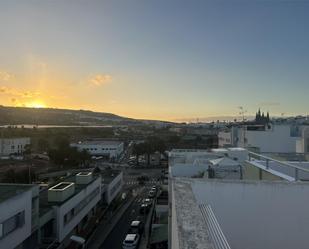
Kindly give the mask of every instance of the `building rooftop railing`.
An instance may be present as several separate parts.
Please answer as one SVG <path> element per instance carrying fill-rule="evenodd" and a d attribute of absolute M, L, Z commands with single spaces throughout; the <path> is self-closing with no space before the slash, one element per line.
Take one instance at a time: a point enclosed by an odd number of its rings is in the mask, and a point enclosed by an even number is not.
<path fill-rule="evenodd" d="M 272 158 L 268 156 L 266 156 L 252 152 L 249 151 L 248 153 L 249 161 L 252 161 L 254 158 L 259 160 L 264 159 L 266 163 L 266 169 L 270 169 L 270 162 L 276 162 L 278 166 L 287 167 L 294 170 L 294 177 L 295 181 L 299 180 L 299 171 L 309 173 L 309 169 L 308 169 L 295 165 Z"/>

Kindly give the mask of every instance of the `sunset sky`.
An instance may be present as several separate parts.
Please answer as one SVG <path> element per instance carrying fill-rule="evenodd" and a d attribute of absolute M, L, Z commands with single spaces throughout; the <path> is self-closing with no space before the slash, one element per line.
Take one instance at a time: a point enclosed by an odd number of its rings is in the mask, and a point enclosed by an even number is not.
<path fill-rule="evenodd" d="M 100 1 L 46 0 L 28 1 L 0 0 L 0 104 L 10 106 L 49 107 L 94 110 L 136 118 L 159 119 L 176 121 L 217 116 L 233 116 L 238 114 L 238 107 L 243 106 L 248 111 L 248 115 L 253 114 L 259 107 L 276 115 L 309 114 L 309 1 L 258 0 L 254 1 L 212 0 L 177 1 L 173 0 L 119 0 Z"/>

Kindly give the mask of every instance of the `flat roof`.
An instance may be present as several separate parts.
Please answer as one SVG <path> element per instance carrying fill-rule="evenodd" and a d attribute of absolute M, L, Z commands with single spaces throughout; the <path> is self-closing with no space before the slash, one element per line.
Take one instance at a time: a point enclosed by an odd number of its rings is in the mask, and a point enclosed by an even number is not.
<path fill-rule="evenodd" d="M 0 203 L 5 201 L 15 196 L 25 192 L 31 189 L 34 185 L 28 184 L 6 184 L 0 183 Z"/>
<path fill-rule="evenodd" d="M 68 183 L 74 183 L 75 188 L 74 193 L 74 194 L 67 199 L 61 202 L 49 202 L 48 199 L 48 188 L 44 189 L 45 190 L 40 191 L 39 196 L 39 201 L 40 209 L 39 207 L 40 216 L 41 216 L 48 212 L 54 206 L 60 206 L 67 201 L 73 197 L 84 189 L 90 184 L 94 182 L 99 177 L 95 176 L 94 175 L 92 181 L 87 184 L 77 184 L 76 181 L 76 175 L 73 175 L 63 179 L 52 186 L 51 188 L 63 182 Z"/>
<path fill-rule="evenodd" d="M 246 248 L 259 249 L 270 249 L 275 248 L 288 249 L 293 248 L 304 249 L 308 249 L 308 236 L 309 228 L 307 225 L 309 221 L 308 211 L 309 205 L 309 200 L 307 197 L 309 193 L 309 184 L 305 182 L 266 181 L 229 180 L 207 179 L 174 178 L 172 181 L 175 198 L 176 208 L 176 217 L 180 244 L 179 248 L 209 248 L 189 245 L 189 243 L 196 241 L 200 241 L 209 234 L 212 242 L 214 238 L 218 238 L 221 230 L 231 248 L 246 249 Z M 217 221 L 217 225 L 207 224 L 209 217 Z M 204 218 L 206 226 L 203 230 L 200 224 Z M 201 211 L 196 213 L 199 207 Z M 204 213 L 200 218 L 200 212 Z"/>
<path fill-rule="evenodd" d="M 176 224 L 176 227 L 171 228 L 177 230 L 177 234 L 179 241 L 179 249 L 189 249 L 193 248 L 198 249 L 214 249 L 213 245 L 210 239 L 210 235 L 205 222 L 204 221 L 202 214 L 196 202 L 196 200 L 192 190 L 190 182 L 181 181 L 174 179 L 172 185 L 173 183 L 173 197 L 172 204 L 174 201 L 175 209 L 176 213 L 174 217 L 175 221 L 176 222 L 172 221 L 172 224 Z"/>

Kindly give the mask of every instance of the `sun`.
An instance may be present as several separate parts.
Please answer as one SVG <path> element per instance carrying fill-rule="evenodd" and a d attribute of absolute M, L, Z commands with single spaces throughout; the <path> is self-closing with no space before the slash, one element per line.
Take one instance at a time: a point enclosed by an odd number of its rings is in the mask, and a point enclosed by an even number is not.
<path fill-rule="evenodd" d="M 46 108 L 46 106 L 43 102 L 39 101 L 34 101 L 29 103 L 28 104 L 27 102 L 26 107 L 37 108 Z"/>

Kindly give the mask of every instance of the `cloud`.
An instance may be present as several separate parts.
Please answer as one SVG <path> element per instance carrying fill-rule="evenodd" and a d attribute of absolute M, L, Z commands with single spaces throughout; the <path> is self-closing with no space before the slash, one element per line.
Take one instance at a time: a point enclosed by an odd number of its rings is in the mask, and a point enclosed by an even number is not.
<path fill-rule="evenodd" d="M 101 86 L 112 81 L 112 76 L 108 74 L 98 74 L 94 76 L 90 79 L 90 83 L 95 86 Z"/>
<path fill-rule="evenodd" d="M 8 81 L 13 78 L 13 75 L 9 74 L 9 73 L 4 71 L 0 71 L 0 81 Z"/>
<path fill-rule="evenodd" d="M 4 86 L 0 86 L 0 94 L 9 95 L 15 98 L 16 100 L 16 97 L 23 98 L 32 98 L 40 96 L 41 94 L 40 92 L 32 91 L 23 91 L 16 88 L 8 87 Z"/>

